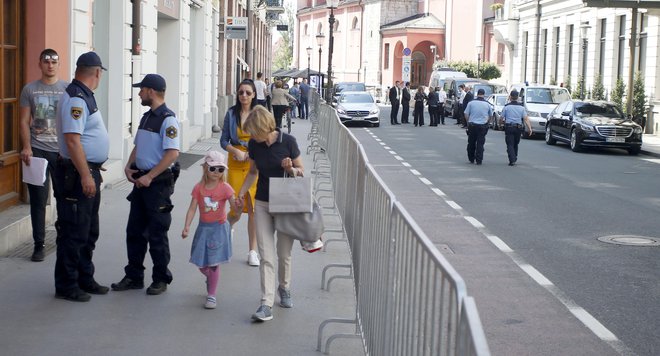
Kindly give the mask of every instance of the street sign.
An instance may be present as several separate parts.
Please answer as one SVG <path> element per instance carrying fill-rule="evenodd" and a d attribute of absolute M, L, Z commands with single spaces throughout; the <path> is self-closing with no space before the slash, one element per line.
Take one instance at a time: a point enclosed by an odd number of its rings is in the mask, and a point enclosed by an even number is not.
<path fill-rule="evenodd" d="M 247 35 L 248 17 L 226 17 L 225 26 L 225 38 L 228 39 L 247 40 Z"/>
<path fill-rule="evenodd" d="M 277 31 L 288 31 L 288 25 L 277 25 Z"/>
<path fill-rule="evenodd" d="M 403 54 L 405 56 L 410 56 L 411 54 L 411 49 L 406 47 L 405 49 L 404 47 Z"/>
<path fill-rule="evenodd" d="M 409 82 L 411 77 L 411 57 L 409 56 L 404 56 L 402 59 L 402 81 L 407 82 Z"/>

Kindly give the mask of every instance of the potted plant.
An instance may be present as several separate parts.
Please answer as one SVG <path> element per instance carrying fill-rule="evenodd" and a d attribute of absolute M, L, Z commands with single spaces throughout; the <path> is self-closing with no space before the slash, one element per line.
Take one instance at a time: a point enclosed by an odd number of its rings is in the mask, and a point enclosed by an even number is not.
<path fill-rule="evenodd" d="M 502 19 L 503 11 L 503 6 L 505 6 L 501 3 L 494 3 L 490 5 L 490 9 L 494 11 L 496 19 Z"/>

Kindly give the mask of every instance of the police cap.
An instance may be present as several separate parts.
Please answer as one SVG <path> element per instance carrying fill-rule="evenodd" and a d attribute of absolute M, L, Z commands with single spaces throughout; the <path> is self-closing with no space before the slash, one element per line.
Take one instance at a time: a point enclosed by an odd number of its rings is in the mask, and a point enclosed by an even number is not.
<path fill-rule="evenodd" d="M 485 90 L 483 89 L 478 89 L 477 94 L 478 95 L 485 95 Z"/>
<path fill-rule="evenodd" d="M 518 98 L 519 94 L 520 93 L 516 90 L 512 90 L 510 93 L 510 97 L 513 99 L 514 99 Z"/>
<path fill-rule="evenodd" d="M 141 82 L 133 84 L 132 87 L 146 88 L 150 88 L 159 91 L 166 91 L 166 83 L 165 79 L 161 76 L 157 74 L 147 74 Z"/>
<path fill-rule="evenodd" d="M 79 56 L 77 60 L 76 65 L 80 67 L 90 67 L 97 66 L 102 68 L 103 70 L 107 70 L 107 68 L 103 67 L 102 62 L 100 58 L 95 52 L 91 51 L 90 51 Z"/>

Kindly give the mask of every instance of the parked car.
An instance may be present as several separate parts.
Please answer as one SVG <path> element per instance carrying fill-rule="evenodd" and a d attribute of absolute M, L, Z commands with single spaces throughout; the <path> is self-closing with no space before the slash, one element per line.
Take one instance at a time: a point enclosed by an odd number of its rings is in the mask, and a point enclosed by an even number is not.
<path fill-rule="evenodd" d="M 442 108 L 445 110 L 445 116 L 456 118 L 458 117 L 459 113 L 458 99 L 459 85 L 470 85 L 473 89 L 472 91 L 476 99 L 476 94 L 479 89 L 484 89 L 485 93 L 485 98 L 495 93 L 506 93 L 506 89 L 505 86 L 488 82 L 484 80 L 475 78 L 446 78 L 444 85 L 444 89 L 447 94 L 447 98 Z"/>
<path fill-rule="evenodd" d="M 599 101 L 591 101 L 569 100 L 560 104 L 548 115 L 545 130 L 545 140 L 548 145 L 553 145 L 558 141 L 568 143 L 573 151 L 578 152 L 584 147 L 612 147 L 626 149 L 630 155 L 636 155 L 640 152 L 642 143 L 642 127 L 626 117 L 620 109 L 613 102 Z"/>
<path fill-rule="evenodd" d="M 344 124 L 349 123 L 366 123 L 373 127 L 379 127 L 379 116 L 380 110 L 373 97 L 370 93 L 359 91 L 342 91 L 335 108 L 340 119 Z"/>
<path fill-rule="evenodd" d="M 523 104 L 527 111 L 529 120 L 532 127 L 533 134 L 542 134 L 545 132 L 546 118 L 551 111 L 559 104 L 563 102 L 571 99 L 570 94 L 566 88 L 552 85 L 536 84 L 528 84 L 524 83 L 511 86 L 511 90 L 515 90 L 519 92 L 519 101 Z M 522 137 L 529 137 L 527 134 Z"/>
<path fill-rule="evenodd" d="M 500 121 L 501 113 L 504 107 L 508 102 L 509 94 L 493 94 L 488 97 L 487 101 L 493 106 L 494 112 L 494 120 L 492 120 L 490 125 L 492 129 L 497 130 L 503 130 L 504 126 L 500 124 L 499 119 Z"/>
<path fill-rule="evenodd" d="M 365 83 L 359 82 L 338 82 L 333 85 L 333 93 L 334 101 L 336 102 L 343 91 L 356 91 L 365 92 L 367 91 Z"/>
<path fill-rule="evenodd" d="M 467 75 L 465 73 L 457 71 L 454 69 L 446 67 L 438 68 L 433 71 L 430 77 L 429 83 L 429 87 L 435 88 L 436 87 L 443 87 L 445 82 L 447 78 L 467 78 Z"/>

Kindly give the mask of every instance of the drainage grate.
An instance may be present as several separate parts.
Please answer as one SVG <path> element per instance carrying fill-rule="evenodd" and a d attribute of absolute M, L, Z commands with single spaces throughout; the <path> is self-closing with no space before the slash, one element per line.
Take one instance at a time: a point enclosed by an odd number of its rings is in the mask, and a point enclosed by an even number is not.
<path fill-rule="evenodd" d="M 645 247 L 660 246 L 660 238 L 650 237 L 646 236 L 632 235 L 610 235 L 608 236 L 599 237 L 598 240 L 602 242 L 620 245 L 633 246 L 643 246 Z"/>

